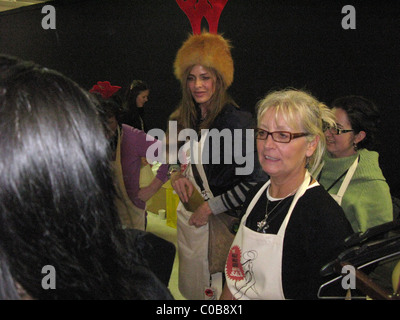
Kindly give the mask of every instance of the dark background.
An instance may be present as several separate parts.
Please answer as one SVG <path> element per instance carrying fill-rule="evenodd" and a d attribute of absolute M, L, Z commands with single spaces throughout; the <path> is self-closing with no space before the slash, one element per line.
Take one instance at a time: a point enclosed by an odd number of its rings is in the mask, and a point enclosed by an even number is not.
<path fill-rule="evenodd" d="M 235 80 L 229 91 L 241 107 L 253 113 L 256 102 L 270 90 L 293 87 L 307 90 L 329 105 L 335 97 L 351 94 L 362 95 L 372 100 L 380 107 L 382 118 L 379 153 L 381 166 L 390 186 L 393 195 L 400 196 L 398 159 L 400 134 L 400 83 L 399 79 L 400 25 L 400 9 L 397 1 L 317 1 L 229 0 L 221 14 L 218 31 L 231 41 L 234 47 L 232 53 L 235 63 Z M 174 78 L 172 66 L 176 52 L 191 30 L 189 20 L 174 0 L 76 0 L 50 2 L 56 9 L 56 30 L 44 30 L 40 24 L 45 15 L 41 13 L 42 4 L 0 13 L 0 52 L 18 56 L 57 70 L 72 78 L 84 88 L 89 89 L 98 81 L 107 81 L 125 88 L 132 79 L 141 79 L 147 81 L 151 87 L 150 101 L 146 104 L 147 120 L 150 128 L 166 129 L 168 115 L 173 111 L 180 99 L 180 83 Z M 344 16 L 341 12 L 343 7 L 349 4 L 356 8 L 356 30 L 344 30 L 340 24 Z"/>

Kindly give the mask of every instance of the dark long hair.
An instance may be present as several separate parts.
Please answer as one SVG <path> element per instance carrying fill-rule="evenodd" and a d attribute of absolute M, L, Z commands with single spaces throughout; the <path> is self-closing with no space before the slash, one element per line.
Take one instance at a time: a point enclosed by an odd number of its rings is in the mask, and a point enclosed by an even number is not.
<path fill-rule="evenodd" d="M 189 128 L 194 129 L 200 132 L 201 129 L 210 129 L 216 118 L 227 104 L 231 104 L 238 107 L 234 100 L 228 94 L 226 85 L 221 75 L 213 68 L 206 68 L 216 77 L 215 88 L 215 92 L 211 98 L 209 112 L 207 117 L 201 124 L 200 121 L 201 114 L 200 109 L 194 100 L 187 84 L 187 80 L 193 65 L 185 70 L 182 83 L 182 98 L 177 108 L 170 116 L 169 120 L 176 120 L 178 124 L 178 129 L 182 129 Z"/>
<path fill-rule="evenodd" d="M 148 85 L 145 81 L 139 80 L 133 80 L 130 84 L 126 91 L 124 98 L 123 105 L 123 110 L 124 112 L 121 117 L 122 122 L 146 132 L 147 131 L 147 127 L 143 120 L 145 107 L 141 108 L 137 107 L 136 102 L 137 96 L 142 92 L 150 89 Z M 143 122 L 139 121 L 142 120 Z"/>
<path fill-rule="evenodd" d="M 0 247 L 8 258 L 11 274 L 34 299 L 120 299 L 141 298 L 132 285 L 125 240 L 114 204 L 115 192 L 112 172 L 109 162 L 109 148 L 103 127 L 94 105 L 87 94 L 74 82 L 56 72 L 12 58 L 0 56 L 0 227 Z M 42 268 L 47 265 L 53 266 L 56 272 L 56 289 L 42 289 Z"/>

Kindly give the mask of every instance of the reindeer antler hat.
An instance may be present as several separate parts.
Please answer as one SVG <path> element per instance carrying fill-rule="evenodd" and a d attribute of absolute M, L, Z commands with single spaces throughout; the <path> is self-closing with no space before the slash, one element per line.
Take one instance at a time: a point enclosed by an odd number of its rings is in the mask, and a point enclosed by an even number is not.
<path fill-rule="evenodd" d="M 233 81 L 234 69 L 233 60 L 230 52 L 231 48 L 230 42 L 221 35 L 217 34 L 218 23 L 219 17 L 225 5 L 228 0 L 215 0 L 210 4 L 210 0 L 200 0 L 195 4 L 196 0 L 188 1 L 176 0 L 178 4 L 188 17 L 192 26 L 193 32 L 178 51 L 174 64 L 174 75 L 183 83 L 183 76 L 188 67 L 199 64 L 205 67 L 215 69 L 222 77 L 227 87 L 231 85 Z M 208 20 L 210 32 L 200 32 L 201 20 L 204 17 Z"/>

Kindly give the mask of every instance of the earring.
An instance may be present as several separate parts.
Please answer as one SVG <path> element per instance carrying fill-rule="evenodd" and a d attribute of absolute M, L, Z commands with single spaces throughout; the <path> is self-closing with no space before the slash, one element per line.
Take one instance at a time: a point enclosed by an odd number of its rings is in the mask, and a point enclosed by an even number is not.
<path fill-rule="evenodd" d="M 358 147 L 356 143 L 354 141 L 353 143 L 353 147 L 354 151 L 358 151 Z"/>

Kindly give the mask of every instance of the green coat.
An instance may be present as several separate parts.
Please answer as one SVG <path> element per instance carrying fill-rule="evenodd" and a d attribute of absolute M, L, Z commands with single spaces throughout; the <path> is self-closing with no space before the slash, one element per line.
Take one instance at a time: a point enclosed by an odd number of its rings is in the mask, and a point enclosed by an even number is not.
<path fill-rule="evenodd" d="M 360 149 L 357 155 L 343 158 L 331 158 L 327 153 L 323 159 L 324 164 L 319 176 L 319 183 L 327 190 L 336 180 L 340 176 L 352 165 L 358 155 L 360 155 L 358 166 L 346 191 L 343 197 L 341 205 L 345 213 L 347 218 L 350 222 L 354 232 L 364 232 L 370 228 L 393 220 L 393 210 L 390 190 L 381 170 L 378 163 L 379 154 L 374 151 L 369 151 L 365 149 Z M 344 176 L 327 192 L 336 195 L 344 179 Z"/>

